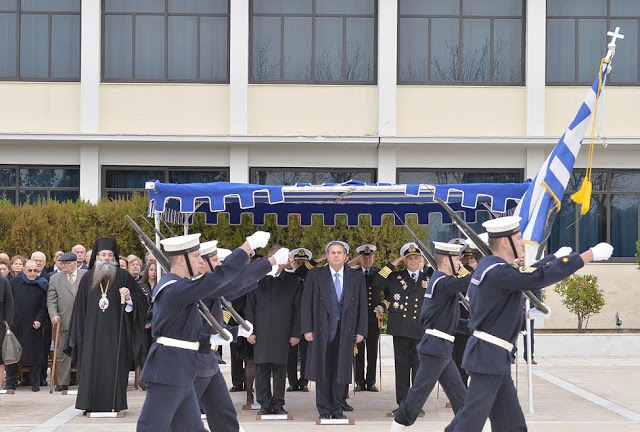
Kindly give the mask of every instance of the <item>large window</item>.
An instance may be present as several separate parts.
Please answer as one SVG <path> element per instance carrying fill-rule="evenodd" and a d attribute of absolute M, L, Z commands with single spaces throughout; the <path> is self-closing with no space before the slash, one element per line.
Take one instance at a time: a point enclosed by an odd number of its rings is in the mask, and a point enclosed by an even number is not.
<path fill-rule="evenodd" d="M 377 0 L 251 0 L 251 82 L 327 83 L 376 84 Z"/>
<path fill-rule="evenodd" d="M 103 9 L 103 81 L 150 82 L 192 82 L 225 83 L 229 81 L 229 0 L 104 0 Z"/>
<path fill-rule="evenodd" d="M 398 169 L 397 173 L 398 183 L 411 184 L 419 183 L 430 184 L 498 183 L 520 183 L 523 179 L 523 171 L 519 169 L 505 169 L 498 171 L 487 170 L 451 169 L 446 170 L 440 169 Z M 443 224 L 442 214 L 432 213 L 429 218 L 429 226 L 430 240 L 446 242 L 455 237 L 466 237 L 452 224 Z M 469 225 L 478 233 L 487 231 L 482 227 L 482 223 L 492 218 L 490 212 L 479 205 L 479 209 L 475 211 L 475 222 L 469 221 Z"/>
<path fill-rule="evenodd" d="M 44 1 L 28 0 L 0 0 L 0 80 L 47 81 L 80 81 L 80 0 L 48 0 Z"/>
<path fill-rule="evenodd" d="M 375 182 L 376 173 L 374 169 L 320 169 L 298 168 L 251 168 L 250 173 L 250 181 L 255 184 L 274 185 L 293 185 L 297 183 L 324 184 L 322 183 L 342 183 L 351 180 L 356 180 L 369 183 Z"/>
<path fill-rule="evenodd" d="M 607 83 L 625 85 L 640 85 L 639 66 L 639 36 L 638 29 L 640 18 L 640 1 L 632 0 L 547 0 L 547 59 L 546 63 L 547 83 L 551 85 L 576 85 L 591 84 L 597 73 L 601 58 L 605 56 L 607 44 L 610 39 L 607 35 L 607 31 L 619 26 L 625 37 L 623 41 L 618 40 L 614 64 Z"/>
<path fill-rule="evenodd" d="M 584 177 L 584 170 L 580 172 L 573 171 L 562 205 L 561 211 L 556 217 L 549 240 L 549 250 L 553 251 L 562 246 L 571 246 L 574 250 L 582 252 L 600 242 L 605 241 L 611 243 L 614 248 L 613 257 L 629 258 L 634 256 L 636 252 L 636 244 L 638 240 L 639 227 L 640 171 L 616 171 L 602 170 L 594 171 L 592 175 L 593 190 L 590 211 L 581 218 L 577 205 L 570 200 L 569 195 L 579 189 Z"/>
<path fill-rule="evenodd" d="M 522 0 L 399 0 L 398 69 L 398 84 L 487 84 L 524 85 L 525 6 Z"/>
<path fill-rule="evenodd" d="M 134 194 L 139 193 L 145 193 L 145 183 L 150 180 L 159 180 L 163 182 L 176 183 L 206 183 L 228 181 L 230 171 L 226 168 L 177 168 L 155 167 L 117 167 L 103 166 L 103 194 L 109 198 L 124 197 L 130 197 Z"/>
<path fill-rule="evenodd" d="M 0 165 L 0 195 L 14 203 L 31 203 L 51 199 L 63 202 L 69 200 L 77 200 L 79 196 L 80 176 L 78 167 L 65 167 Z"/>

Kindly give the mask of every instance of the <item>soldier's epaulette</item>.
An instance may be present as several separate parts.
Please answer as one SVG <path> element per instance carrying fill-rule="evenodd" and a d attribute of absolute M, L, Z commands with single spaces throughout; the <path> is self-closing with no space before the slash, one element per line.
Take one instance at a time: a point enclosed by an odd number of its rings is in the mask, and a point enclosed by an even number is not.
<path fill-rule="evenodd" d="M 226 324 L 228 324 L 232 316 L 230 312 L 225 309 L 223 309 L 223 319 Z"/>
<path fill-rule="evenodd" d="M 392 271 L 387 265 L 380 270 L 379 275 L 385 279 L 391 274 Z"/>
<path fill-rule="evenodd" d="M 469 269 L 468 271 L 465 267 L 461 267 L 458 271 L 457 273 L 457 277 L 461 278 L 465 277 L 470 274 Z"/>
<path fill-rule="evenodd" d="M 305 261 L 305 267 L 310 270 L 315 268 L 311 263 L 307 261 L 306 263 Z"/>
<path fill-rule="evenodd" d="M 521 273 L 532 273 L 537 271 L 537 268 L 533 267 L 523 266 L 519 266 L 516 264 L 512 264 L 512 267 L 516 268 Z"/>
<path fill-rule="evenodd" d="M 203 277 L 204 276 L 203 272 L 202 274 L 199 274 L 195 276 L 190 277 L 189 280 L 194 281 L 195 281 Z"/>

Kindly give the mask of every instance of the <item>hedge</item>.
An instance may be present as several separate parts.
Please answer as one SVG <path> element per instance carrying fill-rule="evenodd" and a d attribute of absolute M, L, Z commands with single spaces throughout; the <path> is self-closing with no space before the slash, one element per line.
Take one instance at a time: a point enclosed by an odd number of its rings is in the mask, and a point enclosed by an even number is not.
<path fill-rule="evenodd" d="M 55 250 L 69 251 L 75 244 L 82 244 L 90 250 L 95 239 L 101 236 L 114 236 L 117 240 L 121 255 L 135 254 L 142 257 L 145 252 L 136 235 L 124 218 L 122 211 L 130 215 L 150 237 L 154 232 L 145 222 L 148 200 L 145 195 L 137 195 L 128 200 L 118 200 L 118 205 L 108 200 L 102 200 L 96 205 L 81 201 L 60 203 L 53 200 L 44 201 L 33 204 L 15 205 L 7 200 L 0 200 L 0 250 L 12 256 L 16 254 L 27 256 L 37 250 L 44 252 L 50 265 Z M 370 227 L 369 216 L 361 216 L 359 227 L 347 227 L 345 217 L 337 216 L 335 226 L 323 226 L 321 217 L 314 217 L 312 227 L 300 227 L 298 216 L 292 216 L 288 227 L 277 226 L 273 215 L 268 216 L 264 226 L 253 226 L 251 215 L 244 215 L 241 225 L 229 225 L 227 215 L 221 215 L 217 225 L 205 225 L 203 215 L 196 215 L 194 224 L 190 228 L 191 233 L 202 233 L 202 241 L 217 239 L 220 246 L 232 249 L 240 245 L 247 235 L 257 230 L 271 231 L 271 243 L 277 243 L 289 248 L 306 247 L 316 256 L 320 255 L 328 242 L 337 239 L 347 242 L 352 248 L 364 243 L 374 243 L 378 248 L 376 265 L 382 266 L 389 260 L 398 256 L 400 247 L 405 243 L 412 240 L 404 228 L 395 226 L 392 215 L 385 217 L 382 227 Z M 429 244 L 428 227 L 417 227 L 415 219 L 411 219 L 409 225 L 425 243 Z M 174 224 L 169 227 L 177 234 L 183 234 L 183 226 Z M 161 230 L 165 236 L 170 236 L 170 230 L 163 224 Z M 257 252 L 265 255 L 266 249 Z M 349 256 L 355 257 L 355 249 Z"/>

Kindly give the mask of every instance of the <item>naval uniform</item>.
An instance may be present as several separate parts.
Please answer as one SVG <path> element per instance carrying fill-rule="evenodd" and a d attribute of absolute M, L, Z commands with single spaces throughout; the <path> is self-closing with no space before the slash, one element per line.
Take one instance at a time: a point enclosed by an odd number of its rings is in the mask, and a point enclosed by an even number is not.
<path fill-rule="evenodd" d="M 472 333 L 469 326 L 469 312 L 460 302 L 459 307 L 460 314 L 455 334 L 455 339 L 453 345 L 453 349 L 452 356 L 465 387 L 468 385 L 469 376 L 462 366 L 463 357 L 467 342 Z M 464 274 L 459 271 L 459 275 L 473 274 L 474 269 L 466 263 L 463 270 Z M 467 286 L 462 293 L 465 297 L 467 293 Z"/>
<path fill-rule="evenodd" d="M 437 270 L 432 275 L 426 291 L 420 317 L 420 321 L 425 331 L 421 341 L 418 345 L 418 352 L 420 363 L 413 385 L 395 413 L 395 422 L 409 427 L 415 422 L 437 381 L 441 383 L 451 403 L 454 413 L 463 407 L 466 390 L 456 366 L 452 358 L 454 335 L 459 320 L 459 299 L 458 294 L 466 290 L 470 280 L 470 274 L 464 277 L 451 276 Z"/>
<path fill-rule="evenodd" d="M 172 273 L 164 274 L 153 291 L 154 311 L 152 322 L 153 337 L 157 339 L 151 347 L 141 377 L 146 386 L 147 393 L 137 425 L 137 431 L 169 431 L 173 420 L 189 431 L 206 431 L 202 422 L 194 382 L 197 372 L 198 341 L 202 332 L 202 321 L 197 305 L 198 299 L 235 294 L 238 288 L 228 285 L 245 265 L 248 259 L 246 252 L 239 248 L 226 258 L 224 265 L 214 273 L 209 273 L 188 279 L 182 278 Z"/>
<path fill-rule="evenodd" d="M 381 290 L 373 288 L 372 283 L 375 275 L 379 273 L 380 268 L 373 266 L 367 270 L 363 268 L 360 269 L 365 275 L 367 289 L 368 307 L 367 315 L 368 331 L 367 339 L 357 345 L 357 352 L 355 360 L 355 383 L 364 389 L 375 385 L 376 381 L 376 371 L 378 351 L 378 340 L 380 332 L 378 325 L 377 315 L 374 310 L 381 300 Z M 365 344 L 367 353 L 366 360 L 367 365 L 365 374 Z"/>
<path fill-rule="evenodd" d="M 579 254 L 574 253 L 566 257 L 550 260 L 543 260 L 530 267 L 519 267 L 496 256 L 485 257 L 481 260 L 472 276 L 468 291 L 471 308 L 470 326 L 474 333 L 469 340 L 465 352 L 462 366 L 469 374 L 471 378 L 463 409 L 458 412 L 452 422 L 444 431 L 467 432 L 481 432 L 488 417 L 493 431 L 527 431 L 526 423 L 511 376 L 511 350 L 521 328 L 525 312 L 524 308 L 525 300 L 521 291 L 540 289 L 563 280 L 585 265 Z"/>
<path fill-rule="evenodd" d="M 428 276 L 420 269 L 417 281 L 413 281 L 408 270 L 395 271 L 395 266 L 389 262 L 373 279 L 373 288 L 384 292 L 385 299 L 382 303 L 383 310 L 389 312 L 387 324 L 387 333 L 393 336 L 395 372 L 396 401 L 399 405 L 406 396 L 419 366 L 417 346 L 423 335 L 423 331 L 419 318 L 425 293 L 428 283 Z"/>

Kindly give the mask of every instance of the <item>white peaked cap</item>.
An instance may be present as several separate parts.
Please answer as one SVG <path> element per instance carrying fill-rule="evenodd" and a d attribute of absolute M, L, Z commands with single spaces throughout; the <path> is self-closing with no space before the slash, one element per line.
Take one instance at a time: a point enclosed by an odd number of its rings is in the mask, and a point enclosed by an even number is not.
<path fill-rule="evenodd" d="M 205 242 L 200 244 L 200 252 L 203 257 L 212 255 L 212 254 L 216 253 L 218 241 L 214 240 L 212 241 Z"/>
<path fill-rule="evenodd" d="M 232 251 L 228 249 L 222 248 L 217 248 L 217 254 L 219 261 L 224 261 L 224 259 L 232 253 Z"/>
<path fill-rule="evenodd" d="M 356 252 L 360 254 L 370 255 L 370 254 L 375 252 L 377 249 L 376 245 L 370 244 L 365 244 L 356 248 Z"/>
<path fill-rule="evenodd" d="M 480 239 L 482 239 L 484 243 L 488 245 L 489 237 L 488 233 L 486 232 L 485 232 L 478 235 Z"/>
<path fill-rule="evenodd" d="M 400 250 L 400 254 L 401 256 L 414 255 L 421 255 L 421 252 L 417 244 L 413 242 L 410 242 L 403 245 Z"/>
<path fill-rule="evenodd" d="M 161 244 L 164 250 L 167 255 L 178 255 L 191 252 L 199 249 L 200 246 L 199 241 L 201 234 L 192 234 L 186 235 L 167 238 L 160 241 Z"/>
<path fill-rule="evenodd" d="M 446 255 L 451 256 L 459 256 L 462 252 L 466 245 L 438 242 L 434 242 L 434 254 Z"/>
<path fill-rule="evenodd" d="M 487 221 L 482 224 L 487 231 L 489 238 L 493 238 L 504 237 L 520 232 L 520 225 L 521 217 L 517 216 L 508 216 Z"/>
<path fill-rule="evenodd" d="M 305 248 L 296 248 L 291 251 L 294 260 L 298 260 L 301 259 L 305 260 L 309 260 L 313 257 L 311 251 Z"/>

